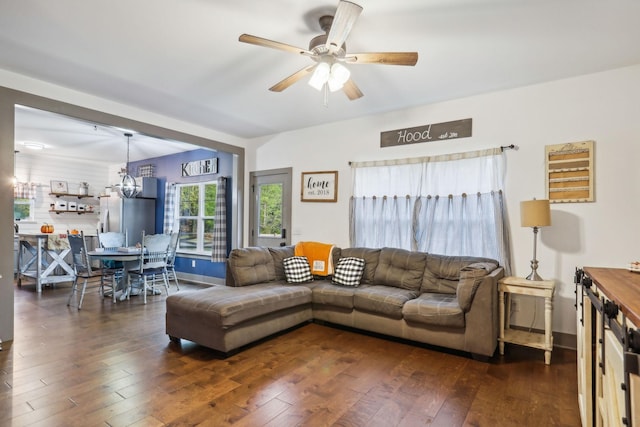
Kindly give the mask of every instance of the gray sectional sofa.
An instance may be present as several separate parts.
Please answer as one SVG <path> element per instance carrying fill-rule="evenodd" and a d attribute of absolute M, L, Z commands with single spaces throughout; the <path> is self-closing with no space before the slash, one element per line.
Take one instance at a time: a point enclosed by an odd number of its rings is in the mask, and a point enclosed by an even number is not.
<path fill-rule="evenodd" d="M 227 265 L 226 286 L 214 286 L 201 290 L 179 292 L 166 298 L 166 332 L 172 340 L 186 339 L 224 353 L 229 353 L 257 340 L 306 322 L 315 320 L 467 352 L 482 359 L 492 356 L 496 348 L 498 335 L 498 299 L 497 282 L 504 274 L 497 261 L 485 258 L 437 255 L 390 248 L 334 248 L 332 255 L 334 265 L 342 258 L 352 257 L 365 260 L 364 271 L 358 286 L 345 286 L 332 283 L 331 277 L 315 277 L 313 281 L 297 284 L 288 283 L 283 262 L 294 255 L 294 246 L 278 248 L 248 247 L 231 251 Z"/>

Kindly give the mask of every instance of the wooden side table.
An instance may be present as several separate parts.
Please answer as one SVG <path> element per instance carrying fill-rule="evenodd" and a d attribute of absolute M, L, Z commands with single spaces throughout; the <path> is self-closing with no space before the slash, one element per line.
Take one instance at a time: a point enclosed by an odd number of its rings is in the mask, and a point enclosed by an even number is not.
<path fill-rule="evenodd" d="M 545 364 L 550 364 L 551 354 L 553 347 L 552 324 L 552 300 L 555 288 L 555 284 L 553 280 L 533 281 L 513 276 L 509 276 L 499 280 L 499 302 L 500 326 L 499 349 L 501 355 L 504 355 L 504 343 L 511 343 L 544 350 L 545 352 Z M 545 328 L 544 333 L 532 332 L 510 329 L 509 325 L 510 313 L 510 294 L 519 294 L 545 298 Z"/>

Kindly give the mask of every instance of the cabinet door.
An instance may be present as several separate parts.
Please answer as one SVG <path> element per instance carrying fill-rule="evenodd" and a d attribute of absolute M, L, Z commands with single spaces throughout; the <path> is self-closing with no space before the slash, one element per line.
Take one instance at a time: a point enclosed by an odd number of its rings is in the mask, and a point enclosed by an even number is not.
<path fill-rule="evenodd" d="M 631 426 L 640 426 L 640 376 L 636 375 L 634 372 L 629 375 L 630 390 L 631 416 L 632 421 Z M 637 354 L 636 357 L 640 357 Z"/>
<path fill-rule="evenodd" d="M 592 411 L 593 407 L 592 379 L 593 348 L 592 347 L 594 340 L 592 325 L 593 325 L 593 317 L 591 301 L 582 291 L 582 286 L 577 291 L 582 293 L 582 301 L 583 307 L 577 307 L 577 355 L 578 401 L 582 424 L 583 427 L 593 427 Z"/>
<path fill-rule="evenodd" d="M 640 367 L 640 354 L 634 353 L 630 353 L 626 355 L 626 359 L 629 378 L 628 377 L 629 383 L 630 396 L 629 400 L 630 404 L 630 408 L 631 426 L 640 426 L 640 376 L 636 367 Z M 637 326 L 632 322 L 628 320 L 627 326 L 630 330 L 634 331 L 638 330 Z"/>
<path fill-rule="evenodd" d="M 625 398 L 624 391 L 621 386 L 624 382 L 624 372 L 623 351 L 622 346 L 613 333 L 609 330 L 605 330 L 604 337 L 604 372 L 602 375 L 602 393 L 598 407 L 603 426 L 620 426 L 625 415 Z"/>

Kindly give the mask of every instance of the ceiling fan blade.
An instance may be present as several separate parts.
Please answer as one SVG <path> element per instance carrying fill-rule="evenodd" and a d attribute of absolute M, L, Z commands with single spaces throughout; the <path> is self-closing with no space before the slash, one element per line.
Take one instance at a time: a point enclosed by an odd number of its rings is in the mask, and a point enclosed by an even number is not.
<path fill-rule="evenodd" d="M 317 64 L 312 65 L 302 69 L 287 77 L 270 88 L 268 90 L 276 92 L 281 92 L 289 87 L 314 70 Z"/>
<path fill-rule="evenodd" d="M 287 44 L 251 35 L 247 34 L 242 34 L 239 38 L 240 42 L 281 50 L 307 56 L 314 56 L 314 54 L 308 50 L 297 47 Z"/>
<path fill-rule="evenodd" d="M 417 63 L 418 57 L 418 52 L 374 52 L 372 53 L 356 53 L 345 55 L 345 62 L 356 64 L 369 64 L 374 63 L 388 65 L 400 65 L 413 66 Z"/>
<path fill-rule="evenodd" d="M 349 1 L 341 0 L 339 3 L 328 34 L 326 44 L 329 52 L 334 53 L 338 51 L 345 42 L 355 22 L 362 11 L 362 7 Z"/>
<path fill-rule="evenodd" d="M 355 83 L 352 79 L 350 79 L 344 84 L 343 89 L 344 92 L 350 100 L 355 100 L 363 96 L 363 94 Z"/>

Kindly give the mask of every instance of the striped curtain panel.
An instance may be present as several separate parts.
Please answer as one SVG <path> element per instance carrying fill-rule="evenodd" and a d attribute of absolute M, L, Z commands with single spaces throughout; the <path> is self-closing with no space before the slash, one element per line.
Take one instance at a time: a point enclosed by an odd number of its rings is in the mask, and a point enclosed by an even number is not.
<path fill-rule="evenodd" d="M 166 182 L 165 187 L 164 219 L 163 228 L 163 234 L 170 234 L 173 230 L 175 221 L 176 201 L 177 188 L 175 183 Z"/>
<path fill-rule="evenodd" d="M 37 184 L 33 183 L 23 182 L 18 182 L 14 187 L 14 199 L 36 199 L 36 194 Z"/>
<path fill-rule="evenodd" d="M 211 258 L 212 262 L 225 262 L 227 258 L 227 217 L 226 194 L 227 178 L 223 177 L 220 177 L 217 182 L 216 206 L 215 213 L 215 217 L 212 242 L 212 253 Z"/>

